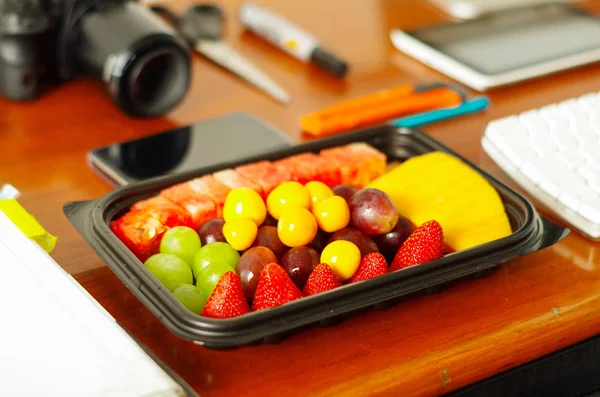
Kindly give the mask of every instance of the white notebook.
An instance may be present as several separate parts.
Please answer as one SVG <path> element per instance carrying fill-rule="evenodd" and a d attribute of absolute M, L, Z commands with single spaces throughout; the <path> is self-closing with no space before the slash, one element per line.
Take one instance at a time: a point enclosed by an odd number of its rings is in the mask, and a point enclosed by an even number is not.
<path fill-rule="evenodd" d="M 123 397 L 157 397 L 186 396 L 183 388 L 170 377 L 115 321 L 93 298 L 44 251 L 21 233 L 17 227 L 0 210 L 0 396 Z"/>

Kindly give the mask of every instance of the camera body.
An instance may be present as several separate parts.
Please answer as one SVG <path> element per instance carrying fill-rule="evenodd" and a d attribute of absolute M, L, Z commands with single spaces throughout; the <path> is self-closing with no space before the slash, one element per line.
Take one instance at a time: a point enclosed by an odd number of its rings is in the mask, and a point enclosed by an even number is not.
<path fill-rule="evenodd" d="M 115 104 L 128 114 L 139 117 L 161 116 L 177 105 L 187 93 L 191 78 L 191 52 L 187 44 L 172 27 L 134 0 L 0 0 L 0 95 L 12 100 L 21 101 L 33 100 L 39 96 L 42 87 L 50 83 L 57 84 L 71 79 L 79 72 L 96 77 L 106 85 L 108 93 Z"/>

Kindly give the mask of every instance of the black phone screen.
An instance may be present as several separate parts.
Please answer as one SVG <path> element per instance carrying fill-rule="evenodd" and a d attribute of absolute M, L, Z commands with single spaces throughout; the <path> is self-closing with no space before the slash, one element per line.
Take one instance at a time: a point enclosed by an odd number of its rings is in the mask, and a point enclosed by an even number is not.
<path fill-rule="evenodd" d="M 287 147 L 292 144 L 291 139 L 269 126 L 246 114 L 233 114 L 221 117 L 202 121 L 195 124 L 167 131 L 132 141 L 119 143 L 92 151 L 89 155 L 89 160 L 93 168 L 116 184 L 123 185 L 168 174 L 176 174 L 238 159 Z"/>

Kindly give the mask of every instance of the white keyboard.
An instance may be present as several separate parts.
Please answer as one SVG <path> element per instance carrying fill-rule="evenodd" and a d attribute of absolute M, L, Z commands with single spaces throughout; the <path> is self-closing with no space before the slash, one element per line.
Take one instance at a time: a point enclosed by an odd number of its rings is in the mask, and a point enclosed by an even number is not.
<path fill-rule="evenodd" d="M 495 120 L 489 123 L 482 139 L 482 147 L 495 162 L 533 197 L 556 214 L 571 226 L 593 240 L 600 240 L 600 93 L 593 93 L 515 115 Z"/>

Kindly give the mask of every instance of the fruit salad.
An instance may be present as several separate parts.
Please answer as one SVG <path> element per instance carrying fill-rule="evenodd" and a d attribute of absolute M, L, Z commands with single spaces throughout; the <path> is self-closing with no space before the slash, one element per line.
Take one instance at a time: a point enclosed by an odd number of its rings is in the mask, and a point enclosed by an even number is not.
<path fill-rule="evenodd" d="M 319 154 L 304 153 L 273 162 L 263 161 L 225 170 L 170 187 L 154 197 L 138 202 L 124 216 L 110 223 L 111 229 L 167 290 L 189 310 L 199 315 L 212 318 L 231 318 L 255 311 L 271 309 L 293 301 L 435 260 L 450 252 L 464 249 L 511 234 L 510 225 L 498 193 L 483 177 L 455 157 L 439 152 L 414 157 L 398 165 L 388 164 L 385 154 L 364 143 L 353 144 L 322 150 Z"/>

